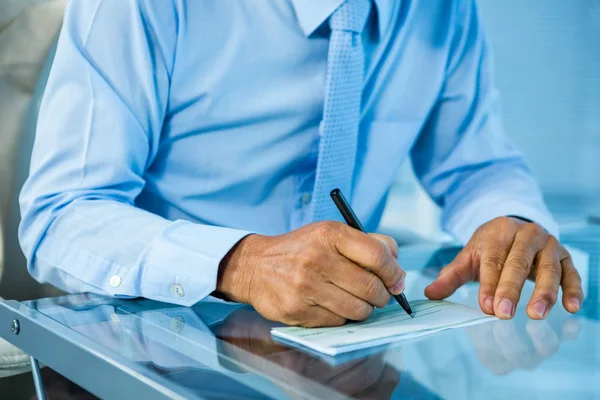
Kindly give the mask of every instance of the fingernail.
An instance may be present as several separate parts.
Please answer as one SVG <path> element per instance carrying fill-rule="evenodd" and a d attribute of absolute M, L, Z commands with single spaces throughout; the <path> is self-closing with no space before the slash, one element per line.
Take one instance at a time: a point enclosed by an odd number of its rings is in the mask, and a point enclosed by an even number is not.
<path fill-rule="evenodd" d="M 541 301 L 536 301 L 532 306 L 533 311 L 539 316 L 543 318 L 545 314 L 547 309 L 547 305 L 545 302 Z"/>
<path fill-rule="evenodd" d="M 404 280 L 402 279 L 391 289 L 391 293 L 395 295 L 399 295 L 400 294 L 404 291 L 405 287 Z"/>
<path fill-rule="evenodd" d="M 493 312 L 493 297 L 487 297 L 484 301 L 484 306 L 489 312 Z"/>
<path fill-rule="evenodd" d="M 512 302 L 507 299 L 503 299 L 498 305 L 498 310 L 501 315 L 508 317 L 512 317 L 514 312 L 513 310 L 513 306 Z"/>
<path fill-rule="evenodd" d="M 575 306 L 577 310 L 579 309 L 581 304 L 579 299 L 575 298 L 571 299 L 571 304 L 573 304 Z"/>

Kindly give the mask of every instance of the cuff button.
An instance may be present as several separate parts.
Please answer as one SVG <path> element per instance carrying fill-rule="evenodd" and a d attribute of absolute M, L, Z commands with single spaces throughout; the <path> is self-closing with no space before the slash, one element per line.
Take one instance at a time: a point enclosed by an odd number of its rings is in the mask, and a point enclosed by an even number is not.
<path fill-rule="evenodd" d="M 184 294 L 184 290 L 182 286 L 178 284 L 171 285 L 170 290 L 170 291 L 173 296 L 183 297 L 185 293 Z"/>
<path fill-rule="evenodd" d="M 115 275 L 111 277 L 109 282 L 112 287 L 117 287 L 121 284 L 122 280 L 120 276 L 116 275 Z"/>

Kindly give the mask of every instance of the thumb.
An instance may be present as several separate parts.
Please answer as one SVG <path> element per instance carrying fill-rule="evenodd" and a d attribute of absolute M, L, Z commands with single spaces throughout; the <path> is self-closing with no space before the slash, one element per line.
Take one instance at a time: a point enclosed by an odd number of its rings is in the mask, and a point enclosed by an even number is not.
<path fill-rule="evenodd" d="M 469 249 L 465 248 L 459 253 L 453 261 L 441 270 L 439 275 L 434 282 L 425 288 L 425 294 L 429 299 L 436 300 L 444 299 L 450 296 L 460 287 L 466 283 L 475 280 L 476 277 L 475 270 L 472 265 L 470 253 Z"/>

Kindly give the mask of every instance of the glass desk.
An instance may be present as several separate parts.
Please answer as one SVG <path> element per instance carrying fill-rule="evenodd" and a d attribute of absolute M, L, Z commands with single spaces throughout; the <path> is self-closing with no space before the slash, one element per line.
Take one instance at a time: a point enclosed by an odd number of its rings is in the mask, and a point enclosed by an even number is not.
<path fill-rule="evenodd" d="M 526 318 L 523 301 L 513 321 L 500 321 L 438 333 L 421 339 L 345 355 L 340 358 L 322 357 L 280 345 L 269 338 L 272 323 L 263 319 L 249 307 L 213 301 L 202 302 L 190 308 L 143 300 L 122 300 L 84 294 L 25 302 L 6 301 L 0 304 L 0 335 L 66 377 L 101 398 L 136 398 L 151 399 L 178 398 L 237 399 L 300 398 L 317 399 L 356 398 L 389 399 L 501 399 L 505 398 L 558 399 L 600 399 L 600 299 L 598 295 L 600 270 L 600 227 L 584 225 L 568 229 L 562 236 L 566 243 L 581 250 L 578 268 L 582 269 L 587 297 L 579 314 L 571 317 L 558 303 L 546 321 L 533 321 Z M 458 248 L 425 245 L 400 248 L 401 265 L 415 274 L 406 282 L 408 299 L 423 298 L 423 288 L 457 252 Z M 469 284 L 450 299 L 476 307 L 477 284 Z M 525 290 L 530 295 L 532 288 L 530 284 Z"/>

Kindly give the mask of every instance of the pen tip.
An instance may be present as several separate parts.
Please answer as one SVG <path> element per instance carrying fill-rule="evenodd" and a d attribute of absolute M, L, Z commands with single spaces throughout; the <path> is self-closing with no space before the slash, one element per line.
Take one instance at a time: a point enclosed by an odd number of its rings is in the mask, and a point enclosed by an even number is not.
<path fill-rule="evenodd" d="M 410 318 L 414 318 L 414 314 L 408 314 L 412 317 Z"/>

